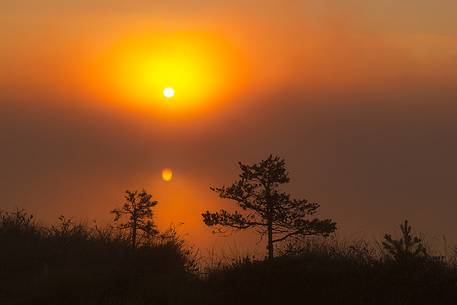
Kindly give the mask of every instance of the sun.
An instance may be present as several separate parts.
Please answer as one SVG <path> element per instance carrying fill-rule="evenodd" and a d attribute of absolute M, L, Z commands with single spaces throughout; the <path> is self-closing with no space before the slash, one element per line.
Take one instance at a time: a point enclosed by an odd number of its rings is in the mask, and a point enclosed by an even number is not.
<path fill-rule="evenodd" d="M 170 87 L 166 87 L 165 89 L 164 87 L 163 94 L 164 96 L 169 99 L 173 97 L 174 97 L 175 93 L 174 89 Z"/>
<path fill-rule="evenodd" d="M 163 181 L 167 182 L 171 181 L 173 177 L 173 173 L 171 169 L 170 168 L 166 168 L 162 170 L 162 177 Z"/>
<path fill-rule="evenodd" d="M 214 109 L 216 105 L 227 100 L 231 95 L 236 93 L 244 82 L 245 72 L 241 73 L 241 68 L 245 71 L 246 65 L 243 58 L 232 44 L 223 37 L 198 30 L 189 31 L 174 31 L 156 32 L 142 31 L 135 33 L 126 33 L 124 37 L 109 43 L 88 59 L 87 74 L 88 87 L 106 100 L 122 104 L 129 108 L 145 110 L 149 113 L 159 114 L 165 118 L 175 117 L 184 118 L 194 117 L 193 114 L 201 114 Z"/>

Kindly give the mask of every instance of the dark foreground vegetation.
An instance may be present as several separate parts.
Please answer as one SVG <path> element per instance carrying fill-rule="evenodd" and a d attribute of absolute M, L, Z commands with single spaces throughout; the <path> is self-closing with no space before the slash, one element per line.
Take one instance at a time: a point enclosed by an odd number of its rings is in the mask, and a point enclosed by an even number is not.
<path fill-rule="evenodd" d="M 278 248 L 278 257 L 270 260 L 258 261 L 247 258 L 208 269 L 198 268 L 195 257 L 172 230 L 156 236 L 132 248 L 130 238 L 112 226 L 102 228 L 75 223 L 62 217 L 52 226 L 41 226 L 26 212 L 20 210 L 12 213 L 2 213 L 0 219 L 0 304 L 88 305 L 141 304 L 249 304 L 291 305 L 296 304 L 366 305 L 373 304 L 385 305 L 456 304 L 457 296 L 457 269 L 452 260 L 430 255 L 420 239 L 413 235 L 407 223 L 403 225 L 401 239 L 386 235 L 381 251 L 363 242 L 347 243 L 321 239 L 310 239 L 290 242 Z"/>
<path fill-rule="evenodd" d="M 171 230 L 133 249 L 128 238 L 121 232 L 111 227 L 89 227 L 83 224 L 76 224 L 69 220 L 61 217 L 56 225 L 46 227 L 38 225 L 30 214 L 20 210 L 13 213 L 2 213 L 0 219 L 0 304 L 157 304 L 180 303 L 179 298 L 192 292 L 181 292 L 180 289 L 185 289 L 195 281 L 195 265 L 190 253 L 183 248 L 183 244 Z"/>
<path fill-rule="evenodd" d="M 296 199 L 281 189 L 281 185 L 290 182 L 284 159 L 270 155 L 267 159 L 252 165 L 239 164 L 241 172 L 238 180 L 228 187 L 212 188 L 221 198 L 232 200 L 238 209 L 233 212 L 225 210 L 202 213 L 204 223 L 220 232 L 225 229 L 238 230 L 254 229 L 262 237 L 267 236 L 267 253 L 265 261 L 247 257 L 209 267 L 202 266 L 194 252 L 188 248 L 172 228 L 165 232 L 158 232 L 153 220 L 153 208 L 158 204 L 147 191 L 127 191 L 121 206 L 111 210 L 114 220 L 112 225 L 101 226 L 76 223 L 62 216 L 55 225 L 43 226 L 36 222 L 26 211 L 0 212 L 0 304 L 15 305 L 226 305 L 444 305 L 457 304 L 457 263 L 453 257 L 435 256 L 414 233 L 406 220 L 401 226 L 399 235 L 386 234 L 381 244 L 370 245 L 362 241 L 345 243 L 329 237 L 337 230 L 336 221 L 315 217 L 320 204 L 304 199 Z"/>

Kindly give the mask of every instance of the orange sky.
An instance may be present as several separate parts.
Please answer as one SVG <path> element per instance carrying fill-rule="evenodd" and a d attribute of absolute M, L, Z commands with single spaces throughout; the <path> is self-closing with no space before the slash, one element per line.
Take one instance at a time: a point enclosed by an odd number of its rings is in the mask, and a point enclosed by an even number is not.
<path fill-rule="evenodd" d="M 48 220 L 63 214 L 76 217 L 106 219 L 107 212 L 122 199 L 123 189 L 146 187 L 161 201 L 157 209 L 157 220 L 164 228 L 170 223 L 184 222 L 180 229 L 191 241 L 205 249 L 227 241 L 214 238 L 201 222 L 199 213 L 208 208 L 215 209 L 225 204 L 209 191 L 209 186 L 226 184 L 236 178 L 236 161 L 252 162 L 277 152 L 288 159 L 293 180 L 290 189 L 298 195 L 323 202 L 323 214 L 337 219 L 345 235 L 363 232 L 370 237 L 392 228 L 404 218 L 409 217 L 433 235 L 451 234 L 455 227 L 450 209 L 457 198 L 452 190 L 457 164 L 454 159 L 457 149 L 451 140 L 456 133 L 457 29 L 457 5 L 455 1 L 310 1 L 255 1 L 55 1 L 18 1 L 0 2 L 0 124 L 2 141 L 0 187 L 6 198 L 0 207 L 25 206 Z M 176 88 L 176 98 L 167 102 L 161 95 L 162 87 L 169 85 Z M 169 184 L 160 180 L 160 172 L 164 167 L 173 168 L 175 176 Z M 249 238 L 230 238 L 230 243 L 255 246 Z M 437 201 L 433 209 L 428 207 L 431 201 Z"/>
<path fill-rule="evenodd" d="M 389 1 L 351 1 L 340 4 L 336 1 L 290 1 L 285 4 L 278 1 L 268 1 L 261 7 L 250 1 L 227 3 L 223 1 L 171 1 L 163 2 L 135 1 L 124 4 L 120 1 L 98 1 L 96 5 L 88 1 L 68 1 L 64 3 L 50 0 L 45 2 L 19 1 L 3 4 L 2 14 L 2 83 L 10 88 L 23 86 L 47 93 L 54 93 L 66 89 L 77 95 L 88 89 L 87 81 L 107 82 L 106 75 L 86 75 L 101 73 L 92 69 L 104 69 L 111 73 L 118 62 L 99 62 L 110 55 L 112 60 L 120 60 L 139 47 L 150 53 L 154 43 L 174 43 L 183 47 L 193 44 L 191 52 L 215 56 L 210 63 L 215 68 L 224 68 L 216 60 L 229 61 L 232 74 L 239 78 L 250 78 L 250 90 L 281 84 L 303 86 L 352 86 L 370 85 L 374 82 L 395 82 L 402 77 L 411 77 L 414 69 L 414 77 L 425 81 L 450 74 L 454 77 L 456 52 L 454 12 L 457 6 L 453 0 L 431 3 L 427 1 L 398 1 L 395 5 Z M 227 79 L 231 86 L 235 79 Z M 92 77 L 105 78 L 93 81 Z M 117 46 L 114 54 L 108 54 Z"/>

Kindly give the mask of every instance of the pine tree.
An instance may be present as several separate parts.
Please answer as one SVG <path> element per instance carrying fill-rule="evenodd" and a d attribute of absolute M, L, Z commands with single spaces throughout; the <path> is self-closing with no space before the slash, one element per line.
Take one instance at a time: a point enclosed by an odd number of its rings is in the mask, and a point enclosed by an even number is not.
<path fill-rule="evenodd" d="M 406 219 L 403 225 L 402 223 L 400 226 L 402 237 L 397 240 L 392 238 L 391 234 L 386 234 L 382 243 L 383 248 L 385 253 L 389 258 L 394 260 L 398 262 L 406 262 L 418 257 L 422 257 L 427 255 L 426 249 L 422 241 L 419 237 L 412 235 L 412 228 Z"/>
<path fill-rule="evenodd" d="M 152 219 L 153 215 L 152 208 L 158 204 L 158 201 L 152 201 L 152 195 L 143 190 L 140 192 L 127 190 L 124 203 L 120 209 L 115 209 L 111 211 L 115 216 L 114 221 L 118 224 L 118 228 L 122 230 L 130 230 L 129 238 L 132 248 L 137 248 L 138 240 L 142 237 L 147 237 L 156 235 L 158 233 Z M 124 222 L 120 222 L 124 215 L 128 219 Z"/>
<path fill-rule="evenodd" d="M 320 206 L 315 202 L 310 202 L 305 199 L 292 199 L 289 194 L 281 191 L 280 186 L 290 181 L 285 164 L 285 160 L 277 156 L 270 155 L 267 159 L 252 165 L 239 164 L 241 171 L 238 180 L 228 187 L 212 188 L 220 197 L 234 201 L 241 208 L 241 212 L 237 211 L 231 213 L 225 210 L 214 213 L 207 211 L 202 214 L 204 223 L 209 226 L 226 227 L 239 230 L 255 228 L 261 236 L 267 235 L 268 242 L 267 247 L 269 260 L 274 257 L 274 244 L 293 237 L 302 237 L 310 235 L 318 235 L 327 236 L 336 230 L 336 223 L 330 219 L 321 220 L 317 218 L 308 218 L 314 215 Z"/>

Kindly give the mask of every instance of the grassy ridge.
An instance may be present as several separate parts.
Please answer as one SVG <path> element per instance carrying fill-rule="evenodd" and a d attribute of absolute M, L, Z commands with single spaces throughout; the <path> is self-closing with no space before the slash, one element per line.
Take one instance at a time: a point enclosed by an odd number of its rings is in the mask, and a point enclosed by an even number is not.
<path fill-rule="evenodd" d="M 99 228 L 74 223 L 64 218 L 60 218 L 59 224 L 48 227 L 39 226 L 32 217 L 22 210 L 11 214 L 3 213 L 0 218 L 0 302 L 7 304 L 86 304 L 90 302 L 96 304 L 114 304 L 140 296 L 150 299 L 152 303 L 159 303 L 175 295 L 177 287 L 183 287 L 183 283 L 191 280 L 194 262 L 188 251 L 184 249 L 182 241 L 173 233 L 163 235 L 157 239 L 132 250 L 128 240 L 119 232 L 109 227 Z"/>
<path fill-rule="evenodd" d="M 273 305 L 286 304 L 334 304 L 344 305 L 397 304 L 456 304 L 457 296 L 457 274 L 455 266 L 447 264 L 442 260 L 431 257 L 414 259 L 406 263 L 399 263 L 379 256 L 363 242 L 353 244 L 332 246 L 331 244 L 317 245 L 306 244 L 298 251 L 279 257 L 272 261 L 257 262 L 249 260 L 238 261 L 209 275 L 208 283 L 214 295 L 219 297 L 210 304 L 269 304 Z"/>
<path fill-rule="evenodd" d="M 457 268 L 453 263 L 434 256 L 424 255 L 400 262 L 383 255 L 363 242 L 353 243 L 328 243 L 309 241 L 282 248 L 281 256 L 270 261 L 257 261 L 247 258 L 207 270 L 204 274 L 198 272 L 195 257 L 184 245 L 182 241 L 172 230 L 132 250 L 128 239 L 120 232 L 110 227 L 102 228 L 75 223 L 62 217 L 54 226 L 43 226 L 36 223 L 32 217 L 23 211 L 11 213 L 0 213 L 0 304 L 28 304 L 65 305 L 69 304 L 132 305 L 146 304 L 253 305 L 259 304 L 280 305 L 310 304 L 315 305 L 366 305 L 435 304 L 439 305 L 456 304 L 457 296 Z"/>

